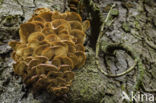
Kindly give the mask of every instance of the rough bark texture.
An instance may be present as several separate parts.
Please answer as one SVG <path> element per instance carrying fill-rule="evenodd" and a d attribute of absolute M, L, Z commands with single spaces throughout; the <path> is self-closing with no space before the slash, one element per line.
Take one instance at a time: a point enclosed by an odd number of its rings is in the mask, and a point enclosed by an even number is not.
<path fill-rule="evenodd" d="M 156 95 L 155 91 L 148 91 L 156 89 L 156 0 L 93 0 L 94 4 L 97 8 L 90 5 L 91 0 L 85 0 L 89 2 L 85 4 L 83 0 L 81 0 L 85 6 L 84 11 L 81 13 L 84 18 L 90 19 L 91 23 L 91 27 L 87 34 L 85 45 L 86 45 L 86 50 L 87 60 L 85 64 L 81 69 L 75 70 L 75 79 L 73 83 L 69 93 L 61 97 L 56 97 L 49 94 L 45 92 L 34 96 L 25 86 L 21 81 L 20 77 L 14 75 L 12 66 L 13 62 L 10 56 L 11 50 L 7 43 L 11 40 L 19 40 L 18 30 L 20 24 L 26 21 L 30 18 L 32 14 L 34 9 L 41 7 L 47 7 L 53 10 L 57 10 L 62 12 L 68 9 L 68 0 L 0 0 L 0 103 L 63 103 L 127 103 L 126 101 L 122 101 L 122 91 L 126 91 L 129 95 L 131 91 L 134 91 L 134 86 L 138 81 L 139 71 L 137 65 L 134 70 L 127 74 L 121 77 L 115 78 L 111 78 L 104 75 L 99 71 L 95 62 L 96 61 L 95 54 L 96 42 L 99 34 L 101 30 L 102 19 L 101 18 L 105 19 L 113 3 L 117 4 L 116 5 L 111 12 L 111 16 L 105 26 L 104 30 L 102 31 L 104 35 L 101 37 L 100 46 L 100 51 L 99 55 L 100 59 L 100 65 L 103 69 L 109 73 L 117 74 L 122 72 L 133 65 L 134 61 L 127 53 L 121 50 L 116 51 L 114 56 L 110 56 L 104 53 L 103 47 L 104 47 L 106 42 L 109 43 L 121 43 L 131 48 L 132 52 L 136 53 L 142 63 L 142 65 L 145 69 L 144 76 L 142 83 L 145 87 L 138 87 L 138 91 L 143 92 L 153 92 L 152 94 Z M 107 70 L 106 67 L 110 69 L 111 70 Z M 100 16 L 98 13 L 100 10 Z M 146 101 L 142 102 L 146 103 Z"/>

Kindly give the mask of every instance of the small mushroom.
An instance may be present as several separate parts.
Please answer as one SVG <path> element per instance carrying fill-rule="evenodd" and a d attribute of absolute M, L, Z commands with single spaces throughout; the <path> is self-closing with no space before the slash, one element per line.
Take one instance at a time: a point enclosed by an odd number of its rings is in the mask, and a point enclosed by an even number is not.
<path fill-rule="evenodd" d="M 33 40 L 27 44 L 29 48 L 30 47 L 34 49 L 35 49 L 42 45 L 48 44 L 49 45 L 47 41 L 43 40 L 44 41 Z"/>
<path fill-rule="evenodd" d="M 77 55 L 78 60 L 78 64 L 75 66 L 78 68 L 82 67 L 85 63 L 86 57 L 84 53 L 85 52 L 80 51 L 79 52 L 75 52 L 76 57 Z"/>
<path fill-rule="evenodd" d="M 43 18 L 45 21 L 50 22 L 52 21 L 52 12 L 42 12 L 44 13 L 40 13 L 39 16 Z"/>
<path fill-rule="evenodd" d="M 16 55 L 22 56 L 23 54 L 23 49 L 27 47 L 25 44 L 22 44 L 18 46 L 16 51 Z"/>
<path fill-rule="evenodd" d="M 87 20 L 86 20 L 82 23 L 83 27 L 83 31 L 86 32 L 89 28 L 90 26 L 90 22 Z"/>
<path fill-rule="evenodd" d="M 68 45 L 68 53 L 71 53 L 72 51 L 72 53 L 76 51 L 75 45 L 74 42 L 67 40 L 63 40 L 63 44 L 64 43 Z"/>
<path fill-rule="evenodd" d="M 70 65 L 73 69 L 74 66 L 72 61 L 69 57 L 65 56 L 64 57 L 62 56 L 58 56 L 54 57 L 54 59 L 52 60 L 52 64 L 53 64 L 59 67 L 61 64 L 65 64 Z"/>
<path fill-rule="evenodd" d="M 85 37 L 85 33 L 79 30 L 75 29 L 73 30 L 72 30 L 70 34 L 73 36 L 74 36 L 74 39 L 75 37 L 77 41 L 74 42 L 77 44 L 83 44 L 84 42 Z"/>
<path fill-rule="evenodd" d="M 32 21 L 31 23 L 35 24 L 36 28 L 36 30 L 40 31 L 42 30 L 39 30 L 44 28 L 44 23 L 39 21 Z"/>
<path fill-rule="evenodd" d="M 47 40 L 49 42 L 60 41 L 60 38 L 55 34 L 48 34 L 50 35 L 46 36 L 45 40 Z"/>
<path fill-rule="evenodd" d="M 49 12 L 52 11 L 48 8 L 37 8 L 34 12 L 35 15 L 38 15 L 45 12 Z"/>
<path fill-rule="evenodd" d="M 64 86 L 62 87 L 51 87 L 49 91 L 53 93 L 57 96 L 59 96 L 68 92 L 69 90 L 70 89 Z"/>
<path fill-rule="evenodd" d="M 35 66 L 31 68 L 28 67 L 27 71 L 26 69 L 26 73 L 27 74 L 23 75 L 23 78 L 24 82 L 28 80 L 35 75 L 36 75 L 36 66 Z"/>
<path fill-rule="evenodd" d="M 28 57 L 23 60 L 26 61 L 28 63 L 34 58 L 31 56 Z"/>
<path fill-rule="evenodd" d="M 85 52 L 85 49 L 83 45 L 81 44 L 77 44 L 75 45 L 76 51 L 80 51 Z"/>
<path fill-rule="evenodd" d="M 77 21 L 82 22 L 82 18 L 81 17 L 78 13 L 74 12 L 66 12 L 66 16 L 67 15 L 65 19 L 65 20 L 70 21 Z"/>
<path fill-rule="evenodd" d="M 35 75 L 30 78 L 24 81 L 25 82 L 27 86 L 32 85 L 39 79 L 39 76 L 37 75 Z"/>
<path fill-rule="evenodd" d="M 51 22 L 46 22 L 44 25 L 45 28 L 52 28 L 52 26 Z"/>
<path fill-rule="evenodd" d="M 63 72 L 72 70 L 72 67 L 70 65 L 64 64 L 60 66 L 59 71 Z"/>
<path fill-rule="evenodd" d="M 55 51 L 53 47 L 46 47 L 48 48 L 44 48 L 46 49 L 42 51 L 41 55 L 47 57 L 48 59 L 49 60 L 50 60 L 54 57 L 55 53 Z"/>
<path fill-rule="evenodd" d="M 45 74 L 41 74 L 39 77 L 39 79 L 34 83 L 33 87 L 35 90 L 46 89 L 46 87 L 48 84 L 48 79 L 46 75 Z"/>
<path fill-rule="evenodd" d="M 57 11 L 54 11 L 52 16 L 52 20 L 59 19 L 63 19 L 67 16 L 63 13 L 61 13 Z"/>
<path fill-rule="evenodd" d="M 37 56 L 41 55 L 45 48 L 49 47 L 49 45 L 47 44 L 45 44 L 40 46 L 34 50 L 33 55 Z"/>
<path fill-rule="evenodd" d="M 72 81 L 74 78 L 74 73 L 71 71 L 65 71 L 64 73 L 64 77 L 62 77 L 66 79 L 66 81 Z"/>
<path fill-rule="evenodd" d="M 33 40 L 41 41 L 44 40 L 44 34 L 40 32 L 34 32 L 30 34 L 28 38 L 28 42 L 31 42 Z"/>
<path fill-rule="evenodd" d="M 33 48 L 29 47 L 27 47 L 23 49 L 22 50 L 23 54 L 22 52 L 23 58 L 29 57 L 27 56 L 32 56 L 33 52 Z"/>
<path fill-rule="evenodd" d="M 79 64 L 78 63 L 78 57 L 73 53 L 68 53 L 67 55 L 72 61 L 75 68 L 75 65 Z"/>
<path fill-rule="evenodd" d="M 8 43 L 9 47 L 10 45 L 12 49 L 15 50 L 17 50 L 15 49 L 19 46 L 17 45 L 21 45 L 21 43 L 17 41 L 11 41 Z"/>
<path fill-rule="evenodd" d="M 53 29 L 55 29 L 59 26 L 63 24 L 65 24 L 70 26 L 68 22 L 66 20 L 62 19 L 56 19 L 52 21 L 52 23 Z"/>
<path fill-rule="evenodd" d="M 43 34 L 44 32 L 44 35 L 55 34 L 54 30 L 51 28 L 44 28 L 42 31 Z"/>
<path fill-rule="evenodd" d="M 27 23 L 22 24 L 21 23 L 19 32 L 20 36 L 20 41 L 23 43 L 27 43 L 27 40 L 30 34 L 34 32 L 41 31 L 41 27 L 33 23 L 29 22 Z"/>
<path fill-rule="evenodd" d="M 52 61 L 52 64 L 58 67 L 61 65 L 61 61 L 59 57 L 55 57 Z"/>
<path fill-rule="evenodd" d="M 45 21 L 42 17 L 38 16 L 34 16 L 34 18 L 33 16 L 31 21 L 34 21 L 45 22 Z"/>
<path fill-rule="evenodd" d="M 28 67 L 29 66 L 25 63 L 27 62 L 21 61 L 19 62 L 17 62 L 17 63 L 13 65 L 14 69 L 14 72 L 18 75 L 24 75 L 22 74 L 26 73 L 26 71 Z"/>
<path fill-rule="evenodd" d="M 63 73 L 62 72 L 54 71 L 50 71 L 49 73 L 48 71 L 47 77 L 52 78 L 63 77 Z"/>
<path fill-rule="evenodd" d="M 53 44 L 52 44 L 55 51 L 55 55 L 58 56 L 66 56 L 68 51 L 68 45 L 62 42 L 53 42 Z"/>
<path fill-rule="evenodd" d="M 61 33 L 60 35 L 59 33 L 59 37 L 61 40 L 65 40 L 72 41 L 72 40 L 71 36 L 65 33 Z"/>
<path fill-rule="evenodd" d="M 83 29 L 82 24 L 78 21 L 70 21 L 69 24 L 70 22 L 71 30 L 75 29 L 82 30 Z"/>
<path fill-rule="evenodd" d="M 28 65 L 30 69 L 31 68 L 33 67 L 36 66 L 41 63 L 41 61 L 36 59 L 34 59 L 30 61 Z"/>
<path fill-rule="evenodd" d="M 54 28 L 54 30 L 56 33 L 56 34 L 60 35 L 62 33 L 69 34 L 70 30 L 71 30 L 70 25 L 64 23 L 64 24 L 59 25 L 58 27 Z M 66 31 L 66 32 L 65 33 L 65 31 Z"/>
<path fill-rule="evenodd" d="M 66 84 L 66 80 L 61 77 L 56 77 L 58 84 L 57 86 L 65 86 Z"/>
<path fill-rule="evenodd" d="M 19 59 L 19 56 L 17 56 L 15 51 L 14 50 L 11 54 L 11 59 L 12 57 L 14 61 L 15 59 L 16 63 Z"/>
<path fill-rule="evenodd" d="M 48 84 L 50 85 L 47 86 L 48 92 L 50 88 L 55 87 L 56 87 L 58 83 L 57 82 L 56 78 L 52 79 L 53 78 L 48 78 Z"/>
<path fill-rule="evenodd" d="M 51 71 L 57 71 L 57 67 L 51 64 L 41 64 L 37 65 L 36 69 L 36 73 L 39 74 L 47 74 Z"/>
<path fill-rule="evenodd" d="M 42 62 L 40 63 L 44 63 L 49 60 L 48 59 L 48 58 L 44 56 L 37 56 L 34 58 L 38 60 Z"/>

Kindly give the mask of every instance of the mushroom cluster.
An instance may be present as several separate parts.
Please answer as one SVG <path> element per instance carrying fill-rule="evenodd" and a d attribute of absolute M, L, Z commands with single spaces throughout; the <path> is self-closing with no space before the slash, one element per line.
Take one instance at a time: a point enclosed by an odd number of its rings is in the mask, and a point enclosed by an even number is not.
<path fill-rule="evenodd" d="M 85 54 L 85 49 L 83 45 L 85 38 L 85 31 L 89 28 L 90 24 L 88 20 L 83 21 L 79 14 L 73 12 L 69 12 L 61 13 L 57 11 L 52 11 L 47 8 L 39 8 L 35 10 L 35 11 L 31 19 L 27 22 L 20 25 L 19 36 L 20 34 L 20 41 L 12 41 L 8 43 L 13 48 L 12 58 L 17 62 L 13 65 L 14 69 L 14 73 L 22 77 L 23 80 L 26 85 L 32 88 L 32 90 L 36 92 L 41 90 L 45 90 L 58 96 L 67 93 L 74 77 L 74 73 L 72 70 L 75 68 L 79 68 L 84 65 L 86 57 Z"/>

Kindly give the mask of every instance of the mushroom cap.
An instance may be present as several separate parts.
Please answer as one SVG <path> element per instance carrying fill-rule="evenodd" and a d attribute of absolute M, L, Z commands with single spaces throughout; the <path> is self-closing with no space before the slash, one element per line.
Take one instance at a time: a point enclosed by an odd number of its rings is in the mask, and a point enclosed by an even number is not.
<path fill-rule="evenodd" d="M 78 60 L 78 64 L 75 66 L 78 68 L 82 67 L 85 63 L 86 57 L 84 53 L 85 52 L 79 51 L 77 52 L 75 52 L 76 57 L 77 55 Z"/>
<path fill-rule="evenodd" d="M 28 63 L 34 58 L 31 56 L 28 57 L 23 60 L 26 61 Z"/>
<path fill-rule="evenodd" d="M 50 35 L 46 36 L 45 40 L 47 40 L 49 42 L 60 41 L 60 38 L 55 34 L 48 34 Z"/>
<path fill-rule="evenodd" d="M 63 72 L 67 71 L 71 71 L 72 69 L 73 68 L 69 65 L 65 64 L 61 65 L 60 66 L 59 71 Z"/>
<path fill-rule="evenodd" d="M 28 66 L 25 61 L 20 61 L 22 62 L 18 62 L 12 66 L 14 67 L 14 72 L 18 75 L 25 75 L 23 74 L 27 72 L 26 71 L 28 67 Z"/>
<path fill-rule="evenodd" d="M 40 63 L 44 63 L 48 61 L 48 58 L 45 56 L 37 56 L 34 58 L 38 60 L 42 62 Z"/>
<path fill-rule="evenodd" d="M 37 8 L 34 12 L 35 15 L 38 15 L 45 12 L 49 12 L 52 11 L 48 8 Z"/>
<path fill-rule="evenodd" d="M 16 51 L 13 51 L 11 55 L 12 58 L 17 62 L 20 60 L 24 59 L 20 57 L 22 56 L 16 55 Z"/>
<path fill-rule="evenodd" d="M 27 47 L 25 44 L 20 44 L 22 45 L 18 45 L 16 52 L 16 55 L 22 56 L 23 54 L 23 49 Z"/>
<path fill-rule="evenodd" d="M 29 48 L 30 47 L 34 49 L 35 49 L 42 45 L 48 44 L 48 42 L 44 40 L 43 41 L 33 40 L 27 44 Z"/>
<path fill-rule="evenodd" d="M 57 96 L 59 96 L 68 92 L 69 90 L 69 88 L 64 86 L 60 87 L 51 87 L 49 90 L 49 92 L 51 92 L 55 94 Z"/>
<path fill-rule="evenodd" d="M 19 46 L 18 45 L 22 44 L 20 42 L 16 41 L 11 41 L 8 43 L 9 47 L 10 45 L 12 49 L 15 50 L 17 50 L 15 49 Z"/>
<path fill-rule="evenodd" d="M 36 28 L 36 32 L 37 30 L 40 31 L 42 30 L 39 30 L 44 28 L 44 23 L 39 21 L 32 21 L 31 23 L 35 24 Z"/>
<path fill-rule="evenodd" d="M 37 88 L 37 90 L 42 89 L 46 89 L 46 87 L 48 84 L 48 79 L 46 75 L 45 74 L 41 74 L 36 82 L 34 83 L 33 87 L 36 91 Z"/>
<path fill-rule="evenodd" d="M 51 28 L 44 28 L 42 31 L 43 34 L 44 32 L 44 35 L 55 34 L 54 30 Z"/>
<path fill-rule="evenodd" d="M 66 20 L 62 19 L 56 19 L 52 21 L 53 30 L 54 29 L 55 29 L 59 26 L 63 24 L 69 25 L 68 28 L 70 26 L 68 22 Z"/>
<path fill-rule="evenodd" d="M 75 29 L 82 30 L 83 29 L 82 24 L 78 21 L 70 21 L 69 24 L 70 22 L 71 30 Z"/>
<path fill-rule="evenodd" d="M 65 19 L 66 15 L 65 13 L 61 13 L 57 11 L 53 11 L 52 20 L 59 19 Z"/>
<path fill-rule="evenodd" d="M 56 77 L 58 84 L 57 86 L 65 86 L 66 84 L 66 80 L 64 78 L 60 77 Z M 62 74 L 63 76 L 63 73 Z"/>
<path fill-rule="evenodd" d="M 56 87 L 57 86 L 57 82 L 56 78 L 52 79 L 53 78 L 48 78 L 48 81 L 49 85 L 47 87 L 48 92 L 51 87 Z"/>
<path fill-rule="evenodd" d="M 74 72 L 70 71 L 65 71 L 64 73 L 64 77 L 63 78 L 67 81 L 72 81 L 74 78 Z"/>
<path fill-rule="evenodd" d="M 27 43 L 27 40 L 30 34 L 34 32 L 41 31 L 41 26 L 38 25 L 34 23 L 30 22 L 26 23 L 22 24 L 21 23 L 19 32 L 20 36 L 20 41 L 23 43 Z"/>
<path fill-rule="evenodd" d="M 25 82 L 30 79 L 35 75 L 36 75 L 36 66 L 31 68 L 28 67 L 27 71 L 26 69 L 26 73 L 27 74 L 23 75 L 23 81 Z"/>
<path fill-rule="evenodd" d="M 68 45 L 62 42 L 53 42 L 52 44 L 55 51 L 55 55 L 58 56 L 66 56 L 68 51 Z"/>
<path fill-rule="evenodd" d="M 66 16 L 67 15 L 65 19 L 65 20 L 70 21 L 78 21 L 82 22 L 82 18 L 81 17 L 78 13 L 74 12 L 66 12 Z"/>
<path fill-rule="evenodd" d="M 64 43 L 68 45 L 68 53 L 75 52 L 76 51 L 75 44 L 74 42 L 67 40 L 63 40 L 63 44 Z"/>
<path fill-rule="evenodd" d="M 55 65 L 49 64 L 40 64 L 38 65 L 37 65 L 36 69 L 36 73 L 39 74 L 47 74 L 52 71 L 57 71 L 57 67 Z"/>
<path fill-rule="evenodd" d="M 47 77 L 54 79 L 55 78 L 59 77 L 63 77 L 63 73 L 62 72 L 54 71 L 50 71 L 49 73 L 48 71 Z"/>
<path fill-rule="evenodd" d="M 53 64 L 59 67 L 62 65 L 60 64 L 64 64 L 69 65 L 73 68 L 74 66 L 72 61 L 69 57 L 65 56 L 55 56 L 53 60 L 52 59 L 52 64 Z"/>
<path fill-rule="evenodd" d="M 45 20 L 41 17 L 37 15 L 38 16 L 31 17 L 33 18 L 29 21 L 34 21 L 45 22 Z"/>
<path fill-rule="evenodd" d="M 62 33 L 67 34 L 68 35 L 71 30 L 71 28 L 69 24 L 63 23 L 65 24 L 61 24 L 59 25 L 55 28 L 54 29 L 55 33 L 59 35 Z"/>
<path fill-rule="evenodd" d="M 77 44 L 75 45 L 76 51 L 80 51 L 85 52 L 85 49 L 83 45 L 81 44 Z"/>
<path fill-rule="evenodd" d="M 24 81 L 27 85 L 27 86 L 32 85 L 39 79 L 39 76 L 37 75 L 32 76 L 31 78 L 27 79 Z"/>
<path fill-rule="evenodd" d="M 38 16 L 42 17 L 46 22 L 51 22 L 52 20 L 52 12 L 51 12 L 47 11 L 49 12 L 44 12 L 39 14 Z"/>
<path fill-rule="evenodd" d="M 79 30 L 75 29 L 73 30 L 72 30 L 70 34 L 73 36 L 75 36 L 73 37 L 77 40 L 75 41 L 73 41 L 77 44 L 83 44 L 84 42 L 85 37 L 85 33 Z"/>
<path fill-rule="evenodd" d="M 28 65 L 30 69 L 31 68 L 35 66 L 36 66 L 41 63 L 41 61 L 36 59 L 32 59 L 29 63 Z"/>
<path fill-rule="evenodd" d="M 83 31 L 85 32 L 89 29 L 90 25 L 90 24 L 89 20 L 86 20 L 82 23 L 83 27 Z"/>
<path fill-rule="evenodd" d="M 45 49 L 45 48 L 49 47 L 49 44 L 46 44 L 42 45 L 38 47 L 34 50 L 33 55 L 38 56 L 42 54 L 42 53 Z"/>
<path fill-rule="evenodd" d="M 46 22 L 44 25 L 45 28 L 52 28 L 52 26 L 51 22 Z"/>
<path fill-rule="evenodd" d="M 23 58 L 29 57 L 27 56 L 32 56 L 33 52 L 33 48 L 29 47 L 27 47 L 23 49 L 22 50 L 23 54 L 22 52 Z"/>
<path fill-rule="evenodd" d="M 75 68 L 75 65 L 79 64 L 78 63 L 78 57 L 73 53 L 68 53 L 67 55 L 72 61 Z"/>
<path fill-rule="evenodd" d="M 53 47 L 46 47 L 48 48 L 44 48 L 46 49 L 42 51 L 41 55 L 47 57 L 48 59 L 49 60 L 50 60 L 54 57 L 55 53 L 55 51 Z"/>
<path fill-rule="evenodd" d="M 41 41 L 44 40 L 44 34 L 40 32 L 34 32 L 30 34 L 28 38 L 28 42 L 31 42 L 33 40 Z"/>

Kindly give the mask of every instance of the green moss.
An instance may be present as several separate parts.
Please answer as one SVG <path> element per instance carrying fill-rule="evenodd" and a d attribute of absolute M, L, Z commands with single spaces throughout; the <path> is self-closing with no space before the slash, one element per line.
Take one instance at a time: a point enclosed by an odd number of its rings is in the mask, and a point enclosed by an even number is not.
<path fill-rule="evenodd" d="M 2 4 L 4 0 L 0 0 L 0 6 Z"/>
<path fill-rule="evenodd" d="M 130 32 L 130 27 L 129 23 L 125 22 L 122 24 L 122 29 L 126 32 Z"/>
<path fill-rule="evenodd" d="M 119 11 L 116 9 L 112 9 L 111 14 L 113 16 L 118 16 L 119 15 Z"/>
<path fill-rule="evenodd" d="M 134 25 L 136 29 L 140 30 L 141 27 L 138 21 L 134 21 Z"/>

